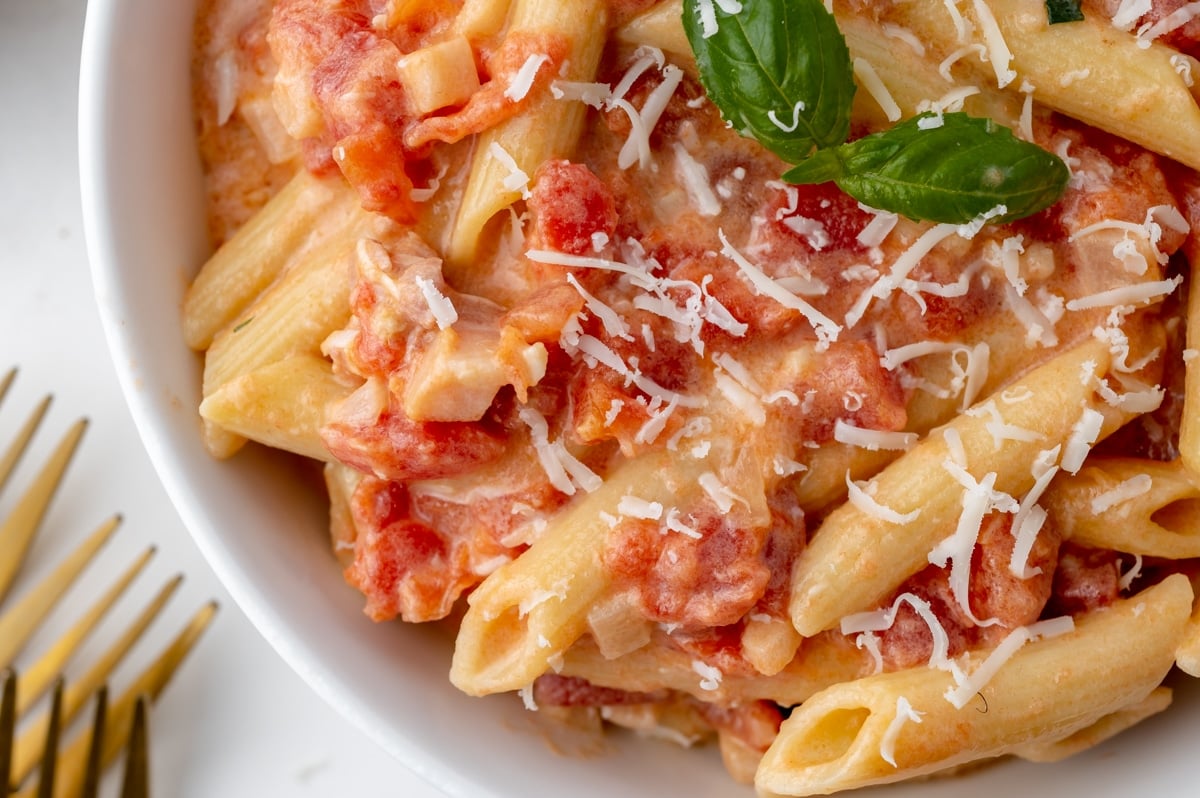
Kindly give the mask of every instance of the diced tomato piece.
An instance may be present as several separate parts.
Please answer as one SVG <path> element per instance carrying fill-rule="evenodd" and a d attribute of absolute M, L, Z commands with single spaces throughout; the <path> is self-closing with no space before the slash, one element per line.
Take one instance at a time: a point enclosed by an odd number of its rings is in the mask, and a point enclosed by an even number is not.
<path fill-rule="evenodd" d="M 587 166 L 563 160 L 545 162 L 536 172 L 528 205 L 534 215 L 534 237 L 540 246 L 575 255 L 594 254 L 593 235 L 602 234 L 606 240 L 612 236 L 617 224 L 616 204 L 611 191 Z"/>

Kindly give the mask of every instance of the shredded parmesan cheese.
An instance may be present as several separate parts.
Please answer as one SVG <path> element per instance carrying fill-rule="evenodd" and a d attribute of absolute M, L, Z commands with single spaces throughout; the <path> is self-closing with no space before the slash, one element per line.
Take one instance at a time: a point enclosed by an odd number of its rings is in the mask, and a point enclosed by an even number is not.
<path fill-rule="evenodd" d="M 702 37 L 706 39 L 718 33 L 718 25 L 715 14 L 714 3 L 726 14 L 734 15 L 742 12 L 742 4 L 737 0 L 700 0 L 697 4 L 697 11 L 701 27 Z"/>
<path fill-rule="evenodd" d="M 883 450 L 907 450 L 917 442 L 919 436 L 915 433 L 909 432 L 896 432 L 861 428 L 839 418 L 835 423 L 834 430 L 834 440 L 849 445 L 860 447 L 872 451 Z"/>
<path fill-rule="evenodd" d="M 851 504 L 867 515 L 891 523 L 901 525 L 906 525 L 917 519 L 922 511 L 918 508 L 906 513 L 901 513 L 876 501 L 872 495 L 857 482 L 852 479 L 848 470 L 845 477 L 848 490 L 848 499 Z"/>
<path fill-rule="evenodd" d="M 1093 408 L 1085 408 L 1079 419 L 1073 426 L 1063 451 L 1061 463 L 1063 470 L 1073 474 L 1078 471 L 1091 448 L 1099 437 L 1105 417 Z"/>
<path fill-rule="evenodd" d="M 1114 487 L 1093 497 L 1091 501 L 1091 511 L 1095 514 L 1100 515 L 1117 506 L 1145 494 L 1151 490 L 1153 485 L 1151 476 L 1144 474 L 1140 474 L 1123 481 Z"/>
<path fill-rule="evenodd" d="M 631 518 L 646 520 L 657 520 L 662 517 L 664 509 L 661 503 L 644 499 L 630 495 L 623 495 L 617 504 L 617 511 L 620 515 Z"/>
<path fill-rule="evenodd" d="M 662 80 L 646 99 L 640 112 L 624 99 L 613 101 L 616 105 L 626 112 L 632 124 L 629 136 L 618 156 L 618 168 L 627 169 L 635 163 L 641 168 L 648 168 L 651 160 L 649 138 L 675 91 L 683 79 L 683 70 L 673 65 L 668 65 L 662 68 Z"/>
<path fill-rule="evenodd" d="M 1121 0 L 1111 19 L 1112 26 L 1123 31 L 1128 31 L 1133 28 L 1137 20 L 1149 13 L 1152 7 L 1152 0 Z"/>
<path fill-rule="evenodd" d="M 700 688 L 707 691 L 715 691 L 719 689 L 723 674 L 719 669 L 700 660 L 693 660 L 691 664 L 693 671 L 701 677 Z"/>
<path fill-rule="evenodd" d="M 859 57 L 853 59 L 853 71 L 860 84 L 871 96 L 879 106 L 889 121 L 894 122 L 898 121 L 902 115 L 901 110 L 872 64 L 864 58 Z"/>
<path fill-rule="evenodd" d="M 544 416 L 534 408 L 527 406 L 522 406 L 519 411 L 519 417 L 529 427 L 531 442 L 534 447 L 536 455 L 552 486 L 566 495 L 574 495 L 578 486 L 589 492 L 596 490 L 603 483 L 603 479 L 567 451 L 561 440 L 550 442 L 548 424 Z"/>
<path fill-rule="evenodd" d="M 880 756 L 893 767 L 897 767 L 895 756 L 895 744 L 901 729 L 906 722 L 921 723 L 924 713 L 914 710 L 905 696 L 898 696 L 895 715 L 888 725 L 881 737 L 880 746 Z"/>
<path fill-rule="evenodd" d="M 1123 573 L 1118 580 L 1118 586 L 1120 590 L 1128 590 L 1131 586 L 1134 580 L 1141 574 L 1143 563 L 1143 559 L 1141 554 L 1133 554 L 1134 561 L 1129 570 Z"/>
<path fill-rule="evenodd" d="M 873 299 L 885 297 L 900 286 L 907 276 L 934 247 L 957 232 L 958 225 L 940 223 L 927 230 L 907 249 L 895 260 L 889 273 L 880 277 L 875 284 L 864 292 L 846 314 L 845 323 L 846 327 L 851 328 L 862 318 Z"/>
<path fill-rule="evenodd" d="M 537 72 L 542 65 L 550 61 L 550 57 L 543 53 L 536 53 L 528 56 L 526 60 L 514 76 L 512 82 L 503 92 L 503 96 L 514 102 L 518 102 L 525 98 L 532 87 Z"/>
<path fill-rule="evenodd" d="M 957 709 L 961 709 L 978 693 L 986 686 L 1006 662 L 1026 643 L 1037 639 L 1054 637 L 1074 631 L 1074 622 L 1070 616 L 1063 616 L 1016 628 L 1010 632 L 979 666 L 956 687 L 946 691 L 945 698 Z"/>
<path fill-rule="evenodd" d="M 730 244 L 723 231 L 719 230 L 718 234 L 723 245 L 721 253 L 734 262 L 758 293 L 769 297 L 784 306 L 799 312 L 813 325 L 819 340 L 827 346 L 829 342 L 836 341 L 841 327 L 803 300 L 780 285 L 747 259 Z"/>
<path fill-rule="evenodd" d="M 505 190 L 520 192 L 523 199 L 527 199 L 531 196 L 529 188 L 529 176 L 521 169 L 512 156 L 498 142 L 492 141 L 488 150 L 491 157 L 498 161 L 509 173 L 501 182 Z"/>
<path fill-rule="evenodd" d="M 942 465 L 964 488 L 962 499 L 963 509 L 954 532 L 937 545 L 928 555 L 929 562 L 940 568 L 950 567 L 949 584 L 952 594 L 967 618 L 977 625 L 988 626 L 1000 622 L 996 617 L 982 621 L 975 617 L 969 602 L 969 582 L 972 557 L 985 516 L 994 511 L 1014 512 L 1020 507 L 1010 495 L 994 490 L 997 477 L 997 472 L 989 472 L 980 480 L 976 480 L 968 471 L 947 459 Z"/>
<path fill-rule="evenodd" d="M 1138 32 L 1138 40 L 1139 46 L 1148 47 L 1150 42 L 1179 28 L 1191 21 L 1195 17 L 1200 16 L 1200 2 L 1191 2 L 1178 8 L 1149 27 Z"/>
<path fill-rule="evenodd" d="M 1017 77 L 1016 72 L 1010 68 L 1012 54 L 1007 44 L 991 9 L 984 0 L 973 0 L 973 4 L 977 18 L 981 27 L 985 45 L 988 51 L 988 58 L 992 65 L 997 80 L 998 88 L 1003 89 Z"/>
<path fill-rule="evenodd" d="M 440 292 L 432 280 L 417 275 L 415 281 L 439 328 L 446 329 L 453 325 L 458 320 L 458 313 L 451 301 Z"/>
<path fill-rule="evenodd" d="M 910 30 L 901 26 L 885 22 L 882 26 L 883 33 L 890 38 L 893 38 L 905 43 L 916 55 L 924 57 L 926 50 L 924 45 L 916 35 Z"/>
<path fill-rule="evenodd" d="M 948 83 L 954 83 L 954 78 L 951 69 L 958 61 L 967 56 L 974 54 L 982 60 L 986 60 L 987 49 L 982 44 L 968 44 L 953 51 L 942 60 L 938 66 L 939 75 Z"/>
<path fill-rule="evenodd" d="M 1066 308 L 1072 311 L 1123 305 L 1148 303 L 1174 291 L 1183 281 L 1182 275 L 1158 281 L 1126 285 L 1067 301 Z"/>
<path fill-rule="evenodd" d="M 697 211 L 701 216 L 710 217 L 716 216 L 722 211 L 722 206 L 712 187 L 707 169 L 704 165 L 697 162 L 681 143 L 676 142 L 673 147 L 677 171 Z"/>
<path fill-rule="evenodd" d="M 747 504 L 745 500 L 730 489 L 712 472 L 705 472 L 697 479 L 701 487 L 722 513 L 728 513 L 735 503 Z"/>
<path fill-rule="evenodd" d="M 891 628 L 902 605 L 908 603 L 930 630 L 932 640 L 932 647 L 929 666 L 950 672 L 957 680 L 962 677 L 961 669 L 949 658 L 949 637 L 927 601 L 912 593 L 906 592 L 897 596 L 890 607 L 876 610 L 856 613 L 843 617 L 840 623 L 840 629 L 843 635 L 885 631 Z"/>

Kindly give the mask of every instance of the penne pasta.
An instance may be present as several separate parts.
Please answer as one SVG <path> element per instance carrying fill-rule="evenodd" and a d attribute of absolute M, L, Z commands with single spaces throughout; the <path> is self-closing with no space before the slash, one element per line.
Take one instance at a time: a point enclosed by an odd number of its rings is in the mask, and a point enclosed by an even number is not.
<path fill-rule="evenodd" d="M 600 565 L 600 552 L 610 528 L 602 514 L 615 518 L 620 497 L 629 492 L 668 498 L 701 472 L 702 461 L 685 460 L 669 470 L 664 456 L 650 456 L 628 462 L 593 492 L 578 498 L 523 555 L 495 571 L 468 597 L 469 608 L 459 630 L 450 678 L 457 687 L 473 696 L 523 688 L 548 669 L 551 661 L 570 647 L 585 632 L 589 608 L 605 596 L 609 582 Z"/>
<path fill-rule="evenodd" d="M 844 615 L 873 607 L 929 561 L 929 552 L 952 531 L 964 508 L 964 489 L 945 464 L 954 460 L 944 434 L 932 434 L 874 477 L 874 503 L 905 517 L 919 512 L 921 522 L 898 521 L 851 503 L 841 505 L 828 516 L 798 560 L 793 573 L 790 609 L 793 623 L 800 633 L 808 637 L 837 624 Z M 963 414 L 947 425 L 960 439 L 967 460 L 961 466 L 977 484 L 989 474 L 996 475 L 991 489 L 1018 497 L 1034 485 L 1037 462 L 1049 452 L 1065 455 L 1072 429 L 1092 412 L 1103 420 L 1100 435 L 1111 432 L 1126 419 L 1096 395 L 1092 376 L 1103 376 L 1110 360 L 1106 348 L 1090 342 L 1061 355 L 1013 384 L 1014 393 L 1029 396 L 1028 400 L 1006 406 L 1001 425 L 1029 432 L 998 440 L 990 427 L 998 422 L 987 413 Z"/>
<path fill-rule="evenodd" d="M 469 283 L 468 275 L 477 256 L 485 225 L 498 213 L 522 197 L 538 165 L 544 161 L 571 155 L 582 132 L 585 108 L 578 104 L 563 104 L 547 92 L 534 99 L 529 111 L 483 133 L 478 139 L 458 214 L 450 229 L 446 250 L 449 280 L 460 284 Z M 565 38 L 569 45 L 564 80 L 592 81 L 601 54 L 604 38 L 593 35 L 595 30 L 604 28 L 608 6 L 601 0 L 585 0 L 568 6 L 551 0 L 515 0 L 509 26 L 510 33 L 550 33 Z"/>
<path fill-rule="evenodd" d="M 331 455 L 318 434 L 326 419 L 326 408 L 347 398 L 354 388 L 335 377 L 327 359 L 310 354 L 301 354 L 285 358 L 229 381 L 204 399 L 200 406 L 200 415 L 208 422 L 224 430 L 268 446 L 318 460 L 329 460 Z"/>
<path fill-rule="evenodd" d="M 1062 739 L 1053 742 L 1021 746 L 1013 750 L 1018 758 L 1036 762 L 1056 762 L 1087 750 L 1152 716 L 1167 709 L 1172 701 L 1172 690 L 1166 687 L 1157 687 L 1144 698 L 1101 718 L 1091 725 Z"/>
<path fill-rule="evenodd" d="M 1180 458 L 1186 468 L 1194 475 L 1200 475 L 1200 405 L 1195 401 L 1185 401 L 1180 422 L 1179 443 Z M 1188 352 L 1200 352 L 1200 290 L 1190 289 L 1188 293 L 1186 343 Z M 1187 397 L 1200 396 L 1200 365 L 1195 357 L 1185 358 L 1184 392 Z M 1195 233 L 1186 245 L 1190 263 L 1200 262 L 1200 244 L 1196 243 Z"/>
<path fill-rule="evenodd" d="M 339 229 L 358 213 L 356 197 L 339 181 L 317 178 L 302 170 L 206 262 L 191 284 L 184 298 L 183 321 L 185 341 L 195 350 L 207 349 L 219 332 L 232 326 L 250 304 L 305 250 Z"/>
<path fill-rule="evenodd" d="M 1154 557 L 1180 559 L 1200 557 L 1200 490 L 1191 474 L 1177 461 L 1166 463 L 1129 458 L 1093 459 L 1078 474 L 1060 476 L 1047 491 L 1042 501 L 1051 520 L 1061 528 L 1069 531 L 1072 540 L 1086 546 Z"/>
<path fill-rule="evenodd" d="M 323 473 L 330 500 L 330 535 L 333 552 L 342 566 L 347 567 L 353 563 L 353 552 L 357 531 L 352 518 L 351 500 L 355 490 L 363 477 L 360 472 L 336 462 L 325 463 Z"/>
<path fill-rule="evenodd" d="M 590 637 L 583 637 L 564 653 L 558 672 L 570 676 L 581 677 L 596 685 L 647 693 L 666 689 L 688 694 L 723 706 L 766 699 L 788 706 L 802 703 L 818 692 L 833 685 L 863 677 L 871 672 L 872 662 L 867 654 L 842 637 L 831 633 L 805 639 L 788 664 L 773 674 L 722 673 L 717 679 L 700 674 L 695 664 L 704 660 L 677 647 L 658 639 L 636 650 L 615 658 L 606 658 Z"/>
<path fill-rule="evenodd" d="M 800 796 L 898 781 L 1064 739 L 1150 696 L 1172 665 L 1176 646 L 1191 608 L 1192 590 L 1186 578 L 1176 575 L 1106 611 L 1081 620 L 1074 632 L 1024 644 L 980 689 L 976 700 L 988 708 L 977 712 L 973 702 L 960 710 L 945 699 L 955 686 L 951 675 L 931 668 L 920 668 L 873 676 L 832 687 L 808 700 L 787 719 L 760 766 L 755 783 L 762 794 Z"/>
<path fill-rule="evenodd" d="M 986 62 L 977 57 L 962 58 L 958 63 L 976 85 L 998 84 L 996 70 L 1012 70 L 1003 80 L 1011 91 L 1028 82 L 1038 102 L 1195 168 L 1200 167 L 1200 106 L 1171 60 L 1179 54 L 1155 40 L 1140 43 L 1134 33 L 1120 30 L 1105 20 L 1092 17 L 1069 25 L 1049 25 L 1044 4 L 1036 0 L 989 0 L 985 3 L 961 3 L 960 14 L 973 33 L 963 37 L 942 0 L 920 0 L 895 5 L 894 23 L 908 29 L 931 49 L 930 60 L 941 60 L 968 44 L 980 44 L 991 57 Z M 978 18 L 981 5 L 993 19 L 1010 59 L 988 37 L 989 28 Z"/>
<path fill-rule="evenodd" d="M 203 395 L 208 396 L 238 377 L 292 355 L 303 354 L 318 355 L 322 343 L 329 334 L 344 326 L 348 321 L 353 259 L 358 238 L 375 230 L 387 230 L 388 222 L 359 214 L 356 220 L 311 250 L 258 299 L 249 305 L 235 323 L 218 334 L 206 352 L 203 382 Z M 211 423 L 205 423 L 206 442 L 213 456 L 229 457 L 245 440 Z"/>

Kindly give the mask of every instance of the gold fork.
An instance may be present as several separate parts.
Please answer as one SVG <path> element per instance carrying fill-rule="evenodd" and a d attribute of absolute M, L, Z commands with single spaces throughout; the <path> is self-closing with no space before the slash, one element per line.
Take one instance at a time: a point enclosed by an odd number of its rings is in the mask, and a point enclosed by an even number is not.
<path fill-rule="evenodd" d="M 134 705 L 126 753 L 126 761 L 120 794 L 121 798 L 149 798 L 148 740 L 146 729 L 146 697 L 139 695 Z M 104 766 L 104 738 L 107 716 L 107 687 L 102 687 L 97 693 L 90 738 L 78 798 L 96 798 L 99 789 L 101 772 Z M 44 749 L 53 755 L 42 757 L 37 777 L 37 798 L 55 796 L 55 783 L 58 767 L 57 755 L 61 723 L 63 688 L 59 679 L 53 695 Z M 1 687 L 0 706 L 0 777 L 7 781 L 16 719 L 16 673 L 10 669 L 6 673 Z"/>
<path fill-rule="evenodd" d="M 0 797 L 17 788 L 17 798 L 77 797 L 86 787 L 94 792 L 99 773 L 117 758 L 131 738 L 143 748 L 127 753 L 127 761 L 142 769 L 127 770 L 126 789 L 145 783 L 145 703 L 156 698 L 211 621 L 216 611 L 215 601 L 206 604 L 110 704 L 105 681 L 166 604 L 183 577 L 178 575 L 167 581 L 133 621 L 85 671 L 71 679 L 61 676 L 74 653 L 147 564 L 155 551 L 152 546 L 140 554 L 55 643 L 17 677 L 6 678 L 3 706 L 0 710 L 0 778 L 9 770 L 8 786 L 0 790 Z M 9 606 L 4 603 L 49 505 L 88 425 L 84 418 L 69 427 L 0 525 L 0 672 L 9 669 L 52 608 L 113 534 L 122 520 L 118 514 L 104 521 L 42 580 Z M 36 405 L 5 452 L 0 453 L 0 496 L 44 418 L 51 400 L 48 395 Z M 97 696 L 96 719 L 59 752 L 58 739 L 93 696 Z M 0 378 L 0 407 L 16 376 L 16 368 Z M 54 687 L 51 706 L 34 718 L 35 705 Z"/>

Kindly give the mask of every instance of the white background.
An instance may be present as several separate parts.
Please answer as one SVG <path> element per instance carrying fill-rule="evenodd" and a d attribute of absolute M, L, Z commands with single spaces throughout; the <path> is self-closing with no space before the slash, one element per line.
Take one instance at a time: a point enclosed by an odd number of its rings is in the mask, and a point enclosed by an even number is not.
<path fill-rule="evenodd" d="M 76 151 L 76 93 L 85 4 L 82 0 L 0 0 L 0 375 L 17 365 L 18 379 L 0 406 L 0 452 L 41 395 L 54 393 L 53 404 L 32 449 L 0 499 L 0 518 L 10 509 L 42 456 L 75 418 L 87 415 L 91 424 L 13 594 L 15 598 L 101 521 L 119 511 L 125 520 L 112 541 L 50 620 L 61 629 L 148 544 L 159 548 L 146 572 L 68 669 L 68 677 L 87 665 L 172 574 L 183 572 L 185 583 L 112 681 L 117 692 L 209 598 L 222 604 L 215 621 L 152 711 L 152 775 L 156 796 L 245 796 L 395 796 L 437 798 L 440 794 L 416 778 L 318 699 L 270 649 L 226 595 L 188 537 L 142 449 L 112 369 L 92 295 L 82 231 Z M 25 665 L 54 638 L 41 633 L 18 664 Z"/>

